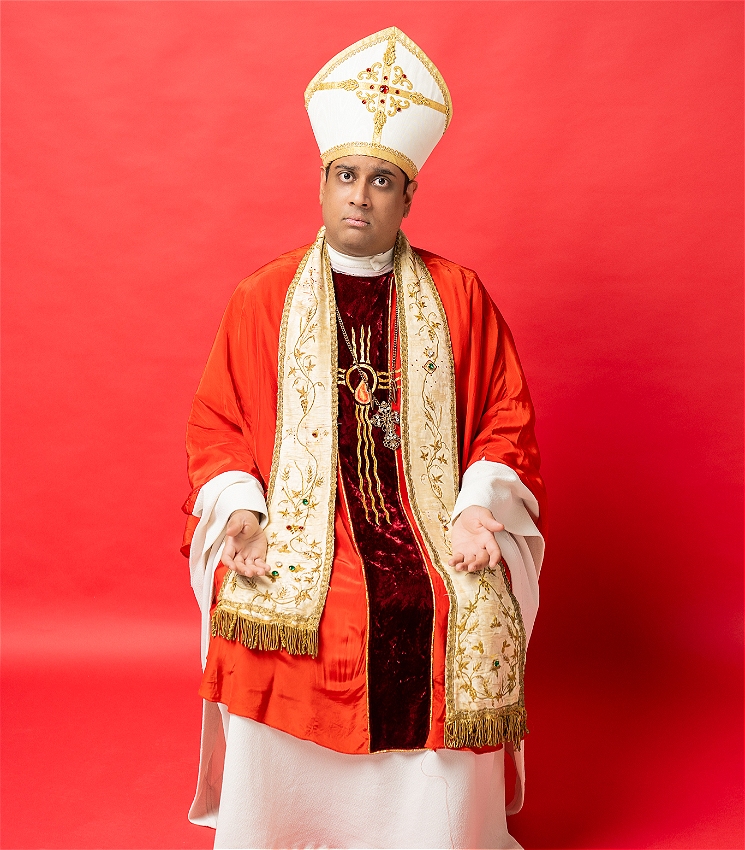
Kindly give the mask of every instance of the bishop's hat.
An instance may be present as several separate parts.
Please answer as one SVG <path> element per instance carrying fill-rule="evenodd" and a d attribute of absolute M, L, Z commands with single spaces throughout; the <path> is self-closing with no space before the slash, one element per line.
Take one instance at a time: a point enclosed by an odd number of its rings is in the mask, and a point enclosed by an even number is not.
<path fill-rule="evenodd" d="M 310 82 L 305 93 L 305 103 L 324 166 L 343 156 L 366 155 L 383 159 L 400 167 L 410 179 L 414 178 L 447 128 L 452 114 L 451 98 L 447 87 L 439 71 L 419 47 L 397 28 L 391 27 L 358 41 L 331 59 Z"/>

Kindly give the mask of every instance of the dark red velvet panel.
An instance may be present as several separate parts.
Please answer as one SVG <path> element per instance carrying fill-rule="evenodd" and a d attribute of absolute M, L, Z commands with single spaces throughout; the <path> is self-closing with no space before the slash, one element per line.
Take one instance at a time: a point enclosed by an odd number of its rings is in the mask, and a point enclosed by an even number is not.
<path fill-rule="evenodd" d="M 374 445 L 375 467 L 368 466 L 373 454 L 361 457 L 362 477 L 357 463 L 361 431 L 355 409 L 364 414 L 346 383 L 339 385 L 339 451 L 341 475 L 357 548 L 363 561 L 369 608 L 368 655 L 368 690 L 371 751 L 423 748 L 429 734 L 432 692 L 431 646 L 434 623 L 434 600 L 428 570 L 399 497 L 399 485 L 395 453 L 383 445 L 382 429 L 375 427 L 366 432 Z M 364 328 L 366 361 L 379 373 L 389 372 L 391 275 L 363 278 L 334 273 L 337 304 L 349 341 L 360 346 L 360 328 Z M 340 371 L 346 372 L 354 361 L 340 329 L 337 335 Z M 388 390 L 380 386 L 374 395 L 381 401 L 388 398 Z M 348 382 L 356 389 L 361 379 L 354 369 Z"/>

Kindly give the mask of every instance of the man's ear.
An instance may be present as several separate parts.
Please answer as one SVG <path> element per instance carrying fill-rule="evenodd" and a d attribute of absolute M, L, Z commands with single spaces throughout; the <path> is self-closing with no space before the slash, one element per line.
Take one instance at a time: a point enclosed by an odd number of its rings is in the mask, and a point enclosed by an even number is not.
<path fill-rule="evenodd" d="M 319 202 L 322 206 L 323 200 L 325 187 L 327 179 L 326 175 L 326 171 L 325 167 L 321 164 L 320 175 Z"/>
<path fill-rule="evenodd" d="M 404 193 L 405 205 L 403 216 L 404 218 L 408 217 L 416 190 L 418 189 L 418 183 L 415 181 L 410 181 Z"/>

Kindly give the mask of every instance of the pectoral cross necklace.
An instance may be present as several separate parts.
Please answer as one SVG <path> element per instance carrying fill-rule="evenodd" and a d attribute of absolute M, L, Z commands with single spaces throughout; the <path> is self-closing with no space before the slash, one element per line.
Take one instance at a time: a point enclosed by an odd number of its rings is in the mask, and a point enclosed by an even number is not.
<path fill-rule="evenodd" d="M 397 428 L 400 421 L 399 413 L 392 408 L 396 397 L 395 367 L 397 355 L 398 335 L 398 304 L 396 300 L 393 342 L 390 352 L 388 399 L 380 401 L 375 397 L 374 392 L 370 387 L 363 366 L 360 362 L 347 334 L 338 306 L 336 308 L 336 315 L 341 332 L 352 357 L 353 365 L 360 377 L 360 383 L 354 393 L 355 401 L 361 405 L 369 404 L 373 410 L 377 405 L 377 410 L 370 418 L 370 424 L 383 430 L 383 443 L 385 447 L 394 451 L 400 447 L 401 443 Z"/>

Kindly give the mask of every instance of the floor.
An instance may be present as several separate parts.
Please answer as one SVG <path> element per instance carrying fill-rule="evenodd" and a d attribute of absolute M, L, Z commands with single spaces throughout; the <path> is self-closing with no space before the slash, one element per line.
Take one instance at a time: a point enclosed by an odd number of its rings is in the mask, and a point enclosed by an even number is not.
<path fill-rule="evenodd" d="M 196 779 L 199 727 L 197 624 L 101 619 L 86 624 L 45 623 L 33 631 L 6 631 L 2 677 L 3 757 L 3 848 L 208 848 L 212 842 L 213 831 L 191 825 L 185 818 Z M 527 801 L 524 811 L 511 820 L 511 832 L 527 848 L 742 848 L 741 721 L 738 710 L 738 677 L 723 669 L 710 671 L 711 698 L 706 705 L 685 705 L 686 680 L 669 670 L 648 691 L 659 695 L 643 704 L 644 723 L 634 716 L 639 699 L 630 697 L 621 675 L 617 688 L 588 691 L 565 675 L 548 675 L 537 640 L 533 666 L 543 672 L 527 693 L 531 734 L 527 743 Z M 677 687 L 681 702 L 674 712 L 670 706 Z"/>

